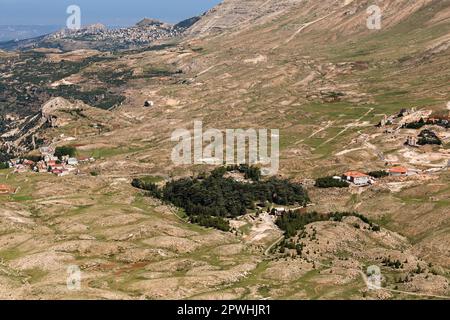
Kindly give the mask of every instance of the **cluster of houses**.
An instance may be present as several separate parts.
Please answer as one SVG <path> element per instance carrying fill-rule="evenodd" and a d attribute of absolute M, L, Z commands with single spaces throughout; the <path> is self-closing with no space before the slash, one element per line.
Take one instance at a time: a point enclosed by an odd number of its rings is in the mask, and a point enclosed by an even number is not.
<path fill-rule="evenodd" d="M 47 36 L 46 39 L 51 40 L 61 40 L 59 39 L 71 40 L 86 39 L 90 41 L 100 41 L 118 45 L 120 44 L 135 45 L 149 44 L 155 41 L 167 38 L 175 37 L 181 35 L 185 28 L 178 25 L 172 25 L 154 21 L 148 23 L 142 22 L 135 26 L 123 28 L 113 28 L 109 29 L 100 24 L 93 25 L 77 30 L 71 30 L 65 29 Z"/>
<path fill-rule="evenodd" d="M 14 159 L 9 161 L 10 168 L 14 168 L 14 173 L 20 173 L 33 171 L 39 173 L 49 173 L 49 172 L 58 176 L 65 176 L 71 174 L 77 174 L 80 172 L 77 166 L 81 163 L 87 163 L 95 161 L 95 159 L 87 157 L 82 158 L 78 158 L 66 156 L 59 158 L 55 156 L 55 149 L 51 147 L 40 148 L 41 156 L 41 160 L 37 161 L 26 159 Z"/>
<path fill-rule="evenodd" d="M 351 171 L 344 173 L 342 177 L 337 177 L 339 176 L 333 177 L 336 179 L 346 181 L 353 184 L 357 186 L 367 186 L 372 184 L 376 181 L 375 178 L 365 173 L 357 171 Z M 418 171 L 399 166 L 388 169 L 386 172 L 386 176 L 397 177 L 405 177 L 417 174 Z"/>
<path fill-rule="evenodd" d="M 431 110 L 417 110 L 415 107 L 410 109 L 402 109 L 398 114 L 387 116 L 387 115 L 382 119 L 378 125 L 378 127 L 394 126 L 396 129 L 387 129 L 387 133 L 397 130 L 406 125 L 413 123 L 421 122 L 424 124 L 435 125 L 440 126 L 446 128 L 450 128 L 450 112 L 446 111 L 440 112 L 434 112 Z"/>
<path fill-rule="evenodd" d="M 412 109 L 402 109 L 398 114 L 392 115 L 389 116 L 385 115 L 378 125 L 378 126 L 383 128 L 384 127 L 392 125 L 404 124 L 403 118 L 410 118 L 414 115 L 417 114 L 417 110 L 414 108 L 410 108 Z M 431 112 L 429 113 L 422 113 L 418 116 L 417 120 L 419 120 L 421 116 L 425 116 L 428 117 Z"/>

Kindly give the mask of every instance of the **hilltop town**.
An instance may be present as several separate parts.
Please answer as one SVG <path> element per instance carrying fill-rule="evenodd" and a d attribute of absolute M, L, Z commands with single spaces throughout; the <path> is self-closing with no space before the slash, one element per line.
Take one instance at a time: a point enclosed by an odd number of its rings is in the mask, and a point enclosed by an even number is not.
<path fill-rule="evenodd" d="M 174 25 L 151 19 L 144 18 L 134 26 L 129 27 L 109 28 L 101 24 L 95 24 L 83 27 L 77 30 L 64 29 L 38 38 L 0 43 L 0 48 L 10 50 L 18 49 L 23 50 L 28 50 L 36 48 L 59 48 L 66 51 L 78 49 L 93 49 L 103 51 L 110 51 L 141 48 L 147 46 L 160 40 L 167 40 L 181 36 L 190 26 L 200 19 L 195 17 L 186 20 Z"/>
<path fill-rule="evenodd" d="M 43 41 L 55 41 L 66 40 L 77 41 L 81 40 L 96 43 L 96 42 L 101 43 L 106 42 L 110 43 L 111 48 L 126 48 L 137 47 L 150 44 L 158 40 L 180 36 L 186 29 L 178 26 L 165 23 L 155 20 L 144 19 L 135 26 L 126 28 L 109 29 L 103 25 L 92 25 L 81 29 L 77 31 L 65 30 L 57 32 L 45 37 Z"/>

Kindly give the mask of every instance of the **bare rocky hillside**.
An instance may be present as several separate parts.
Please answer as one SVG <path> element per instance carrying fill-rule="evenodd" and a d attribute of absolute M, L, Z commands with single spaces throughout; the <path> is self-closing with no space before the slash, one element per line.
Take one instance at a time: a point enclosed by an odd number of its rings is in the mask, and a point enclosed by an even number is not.
<path fill-rule="evenodd" d="M 373 1 L 241 1 L 227 0 L 207 13 L 190 28 L 188 37 L 137 50 L 108 54 L 89 51 L 70 53 L 39 51 L 24 57 L 39 70 L 25 74 L 21 56 L 0 56 L 9 68 L 2 71 L 2 83 L 14 99 L 2 104 L 4 115 L 24 121 L 25 116 L 11 107 L 33 101 L 32 116 L 50 118 L 50 126 L 39 129 L 39 137 L 55 146 L 74 146 L 82 157 L 94 157 L 96 161 L 79 165 L 80 174 L 62 177 L 28 172 L 13 175 L 12 170 L 0 170 L 0 183 L 17 188 L 14 194 L 0 195 L 0 298 L 84 298 L 153 299 L 170 298 L 215 299 L 374 299 L 447 298 L 450 293 L 450 173 L 448 168 L 450 135 L 446 127 L 428 123 L 420 129 L 402 127 L 431 114 L 448 114 L 450 70 L 450 1 L 376 1 L 383 11 L 381 30 L 367 29 L 367 9 Z M 188 223 L 182 212 L 131 187 L 132 178 L 149 176 L 158 183 L 211 170 L 211 165 L 176 166 L 171 160 L 173 131 L 193 128 L 193 120 L 202 120 L 204 128 L 280 129 L 280 176 L 304 184 L 312 203 L 306 212 L 358 212 L 367 218 L 348 216 L 340 220 L 315 221 L 293 236 L 284 239 L 272 216 L 251 213 L 232 220 L 233 232 L 224 232 Z M 365 172 L 388 170 L 399 166 L 408 168 L 414 175 L 379 178 L 371 186 L 321 189 L 313 183 L 316 178 L 343 174 L 349 170 Z M 434 131 L 442 140 L 442 145 L 411 146 L 404 143 L 419 135 L 423 129 Z M 83 276 L 80 291 L 67 291 L 67 267 L 79 266 Z M 367 267 L 379 266 L 382 276 L 382 290 L 367 290 Z M 45 91 L 36 98 L 32 86 Z M 43 99 L 50 93 L 65 99 Z M 50 70 L 59 69 L 65 71 L 51 76 Z M 31 85 L 20 85 L 22 79 Z"/>

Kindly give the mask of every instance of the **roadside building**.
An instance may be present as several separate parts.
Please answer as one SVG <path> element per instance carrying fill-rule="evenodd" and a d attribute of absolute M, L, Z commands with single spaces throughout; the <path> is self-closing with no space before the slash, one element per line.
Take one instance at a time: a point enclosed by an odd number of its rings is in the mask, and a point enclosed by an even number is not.
<path fill-rule="evenodd" d="M 361 186 L 370 184 L 371 180 L 370 176 L 367 175 L 363 173 L 356 171 L 351 171 L 344 173 L 344 175 L 343 176 L 345 180 L 350 182 L 356 185 Z"/>

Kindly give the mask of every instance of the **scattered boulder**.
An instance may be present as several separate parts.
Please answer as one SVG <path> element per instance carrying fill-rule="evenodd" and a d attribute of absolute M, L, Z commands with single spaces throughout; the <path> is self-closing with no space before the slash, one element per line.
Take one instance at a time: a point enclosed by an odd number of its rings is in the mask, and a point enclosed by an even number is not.
<path fill-rule="evenodd" d="M 146 102 L 145 100 L 144 106 L 147 107 L 153 107 L 154 106 L 154 102 L 149 100 L 147 100 Z"/>

